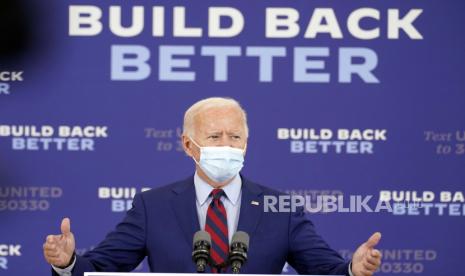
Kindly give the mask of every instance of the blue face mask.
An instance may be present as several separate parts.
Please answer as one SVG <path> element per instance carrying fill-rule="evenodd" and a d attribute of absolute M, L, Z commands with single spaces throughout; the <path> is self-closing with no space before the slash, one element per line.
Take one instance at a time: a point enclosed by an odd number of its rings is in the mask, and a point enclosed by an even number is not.
<path fill-rule="evenodd" d="M 240 149 L 227 146 L 204 147 L 200 147 L 191 137 L 189 137 L 192 142 L 200 149 L 200 158 L 198 162 L 193 158 L 194 160 L 208 177 L 215 182 L 222 183 L 233 178 L 239 173 L 243 166 L 244 158 L 244 153 L 245 149 Z"/>

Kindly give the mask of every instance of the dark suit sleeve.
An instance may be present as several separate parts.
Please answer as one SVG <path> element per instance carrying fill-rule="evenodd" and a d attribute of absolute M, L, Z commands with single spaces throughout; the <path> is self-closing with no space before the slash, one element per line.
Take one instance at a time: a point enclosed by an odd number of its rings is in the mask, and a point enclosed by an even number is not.
<path fill-rule="evenodd" d="M 315 274 L 348 275 L 348 267 L 349 263 L 344 260 L 335 250 L 331 249 L 328 245 L 316 232 L 313 224 L 306 216 L 302 208 L 290 213 L 289 222 L 289 246 L 288 263 L 300 274 Z"/>
<path fill-rule="evenodd" d="M 127 213 L 123 221 L 117 225 L 115 230 L 109 233 L 106 237 L 97 247 L 81 256 L 77 256 L 76 262 L 72 274 L 74 276 L 83 276 L 84 272 L 128 272 L 136 268 L 146 255 L 146 214 L 144 201 L 141 195 L 137 194 L 134 198 L 132 207 Z"/>

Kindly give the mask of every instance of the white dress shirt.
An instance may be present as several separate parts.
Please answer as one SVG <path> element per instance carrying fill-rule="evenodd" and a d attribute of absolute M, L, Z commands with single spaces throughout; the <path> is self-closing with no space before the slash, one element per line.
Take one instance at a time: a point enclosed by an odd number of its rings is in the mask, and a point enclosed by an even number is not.
<path fill-rule="evenodd" d="M 231 182 L 222 188 L 225 193 L 226 197 L 222 196 L 221 200 L 225 208 L 227 216 L 228 232 L 228 238 L 230 243 L 234 233 L 236 232 L 238 224 L 241 201 L 241 192 L 242 182 L 241 178 L 238 174 Z M 194 176 L 194 183 L 196 195 L 196 205 L 200 228 L 205 231 L 206 218 L 209 205 L 212 201 L 212 197 L 209 195 L 214 188 L 206 182 L 200 178 L 196 172 Z"/>

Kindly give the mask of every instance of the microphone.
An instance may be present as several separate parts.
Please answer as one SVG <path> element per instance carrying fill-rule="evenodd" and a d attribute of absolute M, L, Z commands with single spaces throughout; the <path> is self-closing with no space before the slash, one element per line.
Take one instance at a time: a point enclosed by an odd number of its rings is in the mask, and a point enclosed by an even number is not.
<path fill-rule="evenodd" d="M 229 257 L 229 261 L 231 265 L 232 272 L 235 274 L 239 274 L 242 266 L 247 260 L 247 254 L 249 243 L 249 236 L 246 232 L 238 231 L 233 235 L 231 244 Z"/>
<path fill-rule="evenodd" d="M 210 255 L 211 239 L 210 235 L 207 231 L 200 230 L 195 233 L 193 239 L 193 246 L 192 259 L 196 265 L 196 269 L 199 274 L 205 272 L 206 267 L 209 260 Z"/>

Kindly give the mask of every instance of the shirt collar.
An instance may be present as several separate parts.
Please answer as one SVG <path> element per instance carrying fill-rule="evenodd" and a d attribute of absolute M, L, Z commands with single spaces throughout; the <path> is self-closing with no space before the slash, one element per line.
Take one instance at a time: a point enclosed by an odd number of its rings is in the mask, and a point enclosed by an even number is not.
<path fill-rule="evenodd" d="M 198 176 L 197 170 L 194 176 L 194 182 L 196 197 L 201 206 L 205 204 L 211 192 L 214 188 Z M 238 201 L 240 195 L 242 183 L 241 177 L 238 175 L 234 177 L 232 181 L 227 185 L 222 188 L 225 193 L 228 200 L 234 205 L 236 205 Z"/>

